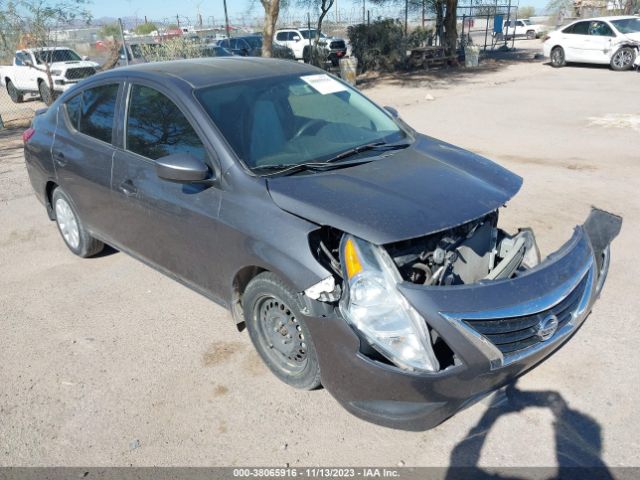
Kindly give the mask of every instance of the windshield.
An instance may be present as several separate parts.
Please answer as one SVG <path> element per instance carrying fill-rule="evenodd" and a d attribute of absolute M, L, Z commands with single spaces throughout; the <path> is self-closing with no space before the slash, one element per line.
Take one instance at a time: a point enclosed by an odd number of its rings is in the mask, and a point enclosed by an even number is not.
<path fill-rule="evenodd" d="M 623 34 L 636 33 L 640 32 L 640 18 L 626 18 L 628 19 L 615 20 L 610 22 L 616 27 L 616 29 Z"/>
<path fill-rule="evenodd" d="M 311 29 L 309 30 L 300 30 L 300 32 L 304 39 L 315 39 L 317 30 L 315 29 Z M 321 32 L 320 33 L 320 38 L 326 38 L 326 35 Z"/>
<path fill-rule="evenodd" d="M 39 51 L 35 52 L 36 60 L 38 64 L 42 64 L 44 62 L 51 63 L 71 61 L 80 61 L 81 57 L 74 51 L 69 49 L 59 49 L 55 50 L 49 50 Z"/>
<path fill-rule="evenodd" d="M 198 99 L 239 158 L 251 169 L 279 165 L 296 165 L 312 161 L 322 162 L 352 148 L 375 142 L 397 142 L 407 136 L 387 114 L 354 89 L 325 74 L 303 76 L 291 75 L 245 81 L 201 89 L 195 92 Z"/>

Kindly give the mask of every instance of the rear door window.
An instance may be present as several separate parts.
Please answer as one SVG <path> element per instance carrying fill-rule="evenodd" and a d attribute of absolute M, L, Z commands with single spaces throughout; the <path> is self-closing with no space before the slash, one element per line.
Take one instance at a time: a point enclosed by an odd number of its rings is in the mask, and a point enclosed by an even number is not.
<path fill-rule="evenodd" d="M 153 160 L 176 153 L 187 153 L 203 161 L 206 159 L 206 150 L 192 126 L 174 102 L 160 92 L 150 87 L 139 85 L 134 85 L 131 90 L 126 129 L 126 148 L 130 151 Z"/>
<path fill-rule="evenodd" d="M 589 34 L 589 30 L 590 22 L 579 22 L 574 25 L 571 31 L 572 32 L 567 32 L 565 33 L 570 33 L 578 35 L 587 35 Z"/>
<path fill-rule="evenodd" d="M 65 107 L 69 122 L 74 129 L 93 138 L 109 143 L 111 143 L 114 122 L 117 97 L 119 86 L 118 84 L 110 84 L 90 88 L 72 98 L 65 103 Z"/>

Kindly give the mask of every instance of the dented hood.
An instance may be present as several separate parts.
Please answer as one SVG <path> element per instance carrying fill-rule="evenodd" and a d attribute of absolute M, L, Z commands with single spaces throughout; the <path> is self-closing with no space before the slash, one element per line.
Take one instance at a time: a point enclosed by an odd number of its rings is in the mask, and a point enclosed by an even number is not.
<path fill-rule="evenodd" d="M 331 226 L 377 244 L 384 244 L 422 236 L 456 226 L 480 217 L 500 207 L 518 191 L 522 183 L 522 178 L 480 156 L 425 136 L 419 136 L 412 146 L 392 153 L 389 157 L 376 159 L 368 163 L 323 172 L 271 178 L 267 180 L 270 193 L 275 203 L 284 210 L 318 224 Z"/>

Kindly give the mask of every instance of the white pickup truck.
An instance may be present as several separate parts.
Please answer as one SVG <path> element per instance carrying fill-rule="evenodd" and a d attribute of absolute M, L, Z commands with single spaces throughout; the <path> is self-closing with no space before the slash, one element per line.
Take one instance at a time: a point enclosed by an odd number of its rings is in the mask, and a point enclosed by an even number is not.
<path fill-rule="evenodd" d="M 12 65 L 0 67 L 0 77 L 12 101 L 16 103 L 22 102 L 25 94 L 39 94 L 44 102 L 48 105 L 52 103 L 55 98 L 55 92 L 62 92 L 83 79 L 96 73 L 98 64 L 87 60 L 71 49 L 60 47 L 52 47 L 50 48 L 26 49 L 17 51 Z M 53 95 L 48 86 L 46 64 L 49 64 L 53 85 Z"/>
<path fill-rule="evenodd" d="M 510 39 L 515 33 L 515 37 L 520 37 L 524 36 L 528 39 L 535 39 L 539 37 L 545 29 L 545 25 L 531 23 L 528 19 L 518 19 L 516 20 L 512 19 L 503 21 L 503 34 L 506 39 Z"/>

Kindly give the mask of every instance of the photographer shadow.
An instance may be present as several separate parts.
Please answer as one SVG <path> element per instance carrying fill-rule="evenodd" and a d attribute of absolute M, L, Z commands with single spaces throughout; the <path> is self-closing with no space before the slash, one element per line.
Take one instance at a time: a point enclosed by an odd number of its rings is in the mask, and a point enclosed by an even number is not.
<path fill-rule="evenodd" d="M 520 479 L 531 478 L 534 469 L 516 468 L 483 469 L 478 467 L 482 448 L 490 431 L 500 417 L 507 414 L 523 412 L 526 408 L 548 408 L 554 416 L 553 422 L 557 468 L 547 468 L 552 478 L 596 478 L 606 480 L 615 478 L 602 458 L 602 429 L 594 419 L 579 411 L 571 408 L 557 391 L 527 391 L 519 390 L 514 383 L 495 396 L 479 421 L 469 432 L 465 439 L 458 443 L 452 451 L 446 476 L 446 480 L 455 480 L 463 478 L 486 479 Z M 545 445 L 531 445 L 535 449 Z"/>

